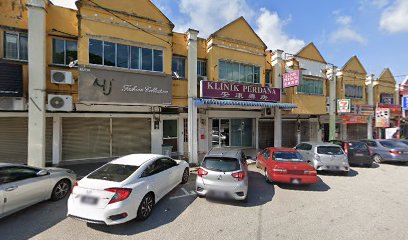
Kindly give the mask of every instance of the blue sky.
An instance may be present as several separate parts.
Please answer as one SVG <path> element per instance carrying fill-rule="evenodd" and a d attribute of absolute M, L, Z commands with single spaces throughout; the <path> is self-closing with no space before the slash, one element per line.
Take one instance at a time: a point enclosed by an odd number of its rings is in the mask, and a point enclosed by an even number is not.
<path fill-rule="evenodd" d="M 357 55 L 369 73 L 374 73 L 377 77 L 385 67 L 389 67 L 395 76 L 406 75 L 395 78 L 398 82 L 402 81 L 408 73 L 408 0 L 318 0 L 188 0 L 152 0 L 176 26 L 175 30 L 183 32 L 190 28 L 194 28 L 200 31 L 200 37 L 206 37 L 224 25 L 240 16 L 244 16 L 254 29 L 261 37 L 270 49 L 282 49 L 290 53 L 294 53 L 307 43 L 314 42 L 328 63 L 332 63 L 340 67 L 353 55 Z M 71 6 L 74 0 L 53 0 L 54 3 Z"/>

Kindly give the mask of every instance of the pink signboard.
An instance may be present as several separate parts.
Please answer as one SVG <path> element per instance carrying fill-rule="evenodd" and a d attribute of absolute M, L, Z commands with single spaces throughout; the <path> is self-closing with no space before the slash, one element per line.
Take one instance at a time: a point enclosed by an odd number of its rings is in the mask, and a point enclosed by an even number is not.
<path fill-rule="evenodd" d="M 280 102 L 280 89 L 276 88 L 267 87 L 263 87 L 259 84 L 246 84 L 230 82 L 201 81 L 201 97 L 206 98 L 228 99 L 239 100 L 261 101 L 268 102 Z"/>
<path fill-rule="evenodd" d="M 285 73 L 283 75 L 283 88 L 291 87 L 296 86 L 297 86 L 300 84 L 301 74 L 300 70 L 296 70 L 291 72 Z"/>

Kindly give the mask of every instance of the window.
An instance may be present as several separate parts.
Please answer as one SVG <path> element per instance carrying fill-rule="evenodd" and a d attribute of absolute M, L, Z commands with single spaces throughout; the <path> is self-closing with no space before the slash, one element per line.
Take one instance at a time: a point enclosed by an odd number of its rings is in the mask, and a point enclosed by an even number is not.
<path fill-rule="evenodd" d="M 260 83 L 260 67 L 253 65 L 246 64 L 220 60 L 219 63 L 219 79 L 221 80 L 238 82 L 251 83 Z"/>
<path fill-rule="evenodd" d="M 362 86 L 352 85 L 345 85 L 345 97 L 348 98 L 362 99 L 363 97 L 363 88 Z"/>
<path fill-rule="evenodd" d="M 297 88 L 297 92 L 300 93 L 311 95 L 323 95 L 323 82 L 322 80 L 318 80 L 308 79 L 303 78 L 300 84 Z"/>
<path fill-rule="evenodd" d="M 366 142 L 368 146 L 373 147 L 377 147 L 377 145 L 375 141 L 363 141 Z"/>
<path fill-rule="evenodd" d="M 207 65 L 206 61 L 197 61 L 197 75 L 200 76 L 207 76 Z"/>
<path fill-rule="evenodd" d="M 393 141 L 381 141 L 379 142 L 383 147 L 390 148 L 405 148 L 405 145 L 401 143 Z"/>
<path fill-rule="evenodd" d="M 178 165 L 177 162 L 176 163 L 173 159 L 165 158 L 161 158 L 163 159 L 159 159 L 160 163 L 162 167 L 162 171 L 163 171 Z"/>
<path fill-rule="evenodd" d="M 203 168 L 205 168 L 212 171 L 221 172 L 231 172 L 236 171 L 241 169 L 240 164 L 238 159 L 232 158 L 220 158 L 210 157 L 204 159 L 202 164 Z"/>
<path fill-rule="evenodd" d="M 301 154 L 297 152 L 274 152 L 273 154 L 273 158 L 275 161 L 292 162 L 303 162 L 304 160 Z"/>
<path fill-rule="evenodd" d="M 77 60 L 77 43 L 76 41 L 72 41 L 59 39 L 53 39 L 53 64 L 68 65 L 72 62 L 76 60 Z"/>
<path fill-rule="evenodd" d="M 266 149 L 263 154 L 266 160 L 269 160 L 270 158 L 270 150 L 268 149 Z"/>
<path fill-rule="evenodd" d="M 40 169 L 36 169 L 27 167 L 2 167 L 4 168 L 0 168 L 0 184 L 5 183 L 7 183 L 19 181 L 31 178 L 37 177 L 37 173 Z"/>
<path fill-rule="evenodd" d="M 97 170 L 90 174 L 87 178 L 91 179 L 106 180 L 106 181 L 121 182 L 128 178 L 131 175 L 138 169 L 138 166 L 115 164 L 108 163 Z"/>
<path fill-rule="evenodd" d="M 380 96 L 380 103 L 387 104 L 393 104 L 394 101 L 393 100 L 394 96 L 393 98 L 393 94 L 387 93 L 381 93 Z"/>
<path fill-rule="evenodd" d="M 267 84 L 271 84 L 271 71 L 266 71 L 265 74 L 265 83 Z"/>
<path fill-rule="evenodd" d="M 302 143 L 298 145 L 294 148 L 297 150 L 304 150 L 308 151 L 312 150 L 312 145 L 304 143 Z"/>
<path fill-rule="evenodd" d="M 23 33 L 12 33 L 6 32 L 4 36 L 4 46 L 5 50 L 4 57 L 9 59 L 22 60 L 28 61 L 28 39 L 27 34 Z"/>
<path fill-rule="evenodd" d="M 331 155 L 342 155 L 344 154 L 343 150 L 339 147 L 335 146 L 321 146 L 317 147 L 317 152 L 318 154 Z"/>
<path fill-rule="evenodd" d="M 173 76 L 176 76 L 174 77 L 184 79 L 186 78 L 185 73 L 185 58 L 183 57 L 179 57 L 173 56 L 172 63 L 172 68 Z"/>
<path fill-rule="evenodd" d="M 159 72 L 163 72 L 163 51 L 161 50 L 132 46 L 103 41 L 91 39 L 89 41 L 89 63 L 94 64 L 115 67 L 131 69 L 153 71 Z"/>

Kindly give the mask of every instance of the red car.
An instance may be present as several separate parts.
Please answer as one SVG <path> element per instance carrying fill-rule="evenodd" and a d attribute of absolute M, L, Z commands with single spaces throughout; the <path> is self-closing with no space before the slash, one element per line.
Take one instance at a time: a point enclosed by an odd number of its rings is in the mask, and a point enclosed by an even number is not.
<path fill-rule="evenodd" d="M 267 148 L 257 155 L 256 160 L 256 166 L 264 171 L 265 178 L 267 182 L 278 182 L 296 184 L 315 184 L 318 180 L 316 169 L 305 161 L 300 153 L 294 149 L 288 148 Z"/>

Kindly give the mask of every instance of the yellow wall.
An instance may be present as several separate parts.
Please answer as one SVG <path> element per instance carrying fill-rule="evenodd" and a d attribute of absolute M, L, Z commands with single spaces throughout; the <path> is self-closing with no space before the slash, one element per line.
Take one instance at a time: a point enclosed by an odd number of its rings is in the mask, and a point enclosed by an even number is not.
<path fill-rule="evenodd" d="M 374 82 L 374 104 L 380 103 L 380 97 L 382 93 L 384 93 L 393 94 L 394 98 L 394 104 L 395 102 L 395 86 L 396 82 L 390 70 L 389 69 L 385 69 L 377 81 Z"/>
<path fill-rule="evenodd" d="M 351 85 L 362 86 L 363 90 L 363 99 L 351 99 L 351 104 L 367 104 L 367 92 L 365 83 L 367 74 L 364 68 L 358 58 L 355 56 L 349 60 L 341 70 L 343 75 L 338 78 L 337 85 L 337 98 L 340 99 L 345 98 L 345 85 Z"/>

